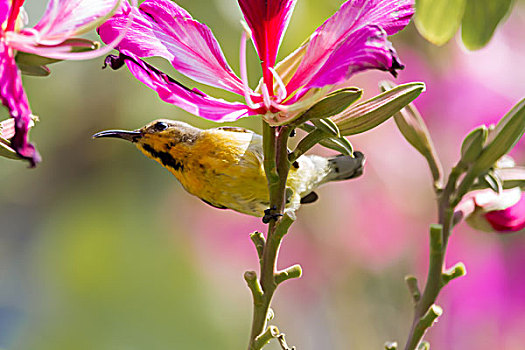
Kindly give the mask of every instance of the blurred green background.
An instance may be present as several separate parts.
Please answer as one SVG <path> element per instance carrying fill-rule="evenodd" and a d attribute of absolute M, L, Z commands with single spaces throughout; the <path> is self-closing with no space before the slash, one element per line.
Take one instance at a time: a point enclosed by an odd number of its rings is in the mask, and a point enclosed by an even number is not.
<path fill-rule="evenodd" d="M 24 84 L 34 113 L 41 119 L 30 135 L 44 159 L 35 169 L 26 169 L 26 163 L 1 159 L 0 172 L 0 347 L 12 349 L 97 350 L 170 349 L 243 349 L 247 344 L 251 319 L 251 296 L 242 278 L 243 271 L 257 269 L 257 256 L 248 236 L 251 231 L 265 229 L 259 219 L 210 207 L 186 193 L 172 175 L 122 141 L 90 139 L 93 133 L 109 128 L 134 129 L 156 118 L 179 119 L 200 127 L 216 126 L 165 103 L 123 69 L 115 72 L 101 69 L 103 58 L 84 62 L 63 62 L 50 66 L 53 74 L 47 78 L 24 77 Z M 365 176 L 357 180 L 322 187 L 319 202 L 302 208 L 281 252 L 280 267 L 302 263 L 305 275 L 278 288 L 274 303 L 275 323 L 286 334 L 289 344 L 301 349 L 380 349 L 386 340 L 405 340 L 411 320 L 411 303 L 403 282 L 404 275 L 414 273 L 423 279 L 426 268 L 427 225 L 434 220 L 435 208 L 430 176 L 421 157 L 402 139 L 391 120 L 375 130 L 350 140 L 369 157 Z M 525 24 L 524 2 L 518 2 L 509 20 L 485 49 L 468 53 L 456 39 L 439 49 L 420 38 L 413 25 L 391 39 L 406 67 L 396 82 L 425 81 L 429 90 L 416 102 L 428 123 L 447 169 L 457 159 L 461 137 L 478 124 L 494 122 L 525 94 L 525 40 L 521 34 Z M 523 349 L 525 322 L 525 237 L 481 234 L 461 225 L 451 241 L 450 264 L 464 260 L 470 275 L 446 288 L 441 303 L 446 311 L 430 337 L 436 349 Z M 234 0 L 184 1 L 177 2 L 213 30 L 231 66 L 238 71 L 241 14 Z M 299 1 L 278 57 L 287 55 L 340 6 L 341 1 Z M 377 81 L 390 78 L 387 73 L 361 73 L 351 82 L 364 88 L 368 97 L 378 93 Z M 34 24 L 45 8 L 44 2 L 27 1 L 26 8 Z M 254 86 L 260 72 L 252 49 L 249 56 L 250 80 Z M 234 125 L 260 130 L 260 119 L 242 119 Z M 525 163 L 522 143 L 514 153 L 518 162 Z M 160 60 L 151 61 L 187 83 Z M 190 83 L 216 96 L 221 92 Z M 267 348 L 278 349 L 277 343 Z"/>

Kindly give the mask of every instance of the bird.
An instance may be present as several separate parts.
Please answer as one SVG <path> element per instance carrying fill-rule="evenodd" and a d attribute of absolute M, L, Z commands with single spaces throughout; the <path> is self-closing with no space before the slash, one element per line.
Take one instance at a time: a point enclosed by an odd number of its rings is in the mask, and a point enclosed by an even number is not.
<path fill-rule="evenodd" d="M 200 129 L 184 122 L 165 119 L 157 119 L 140 128 L 132 131 L 120 130 L 106 130 L 94 134 L 92 138 L 119 138 L 132 142 L 145 156 L 158 162 L 175 176 L 187 192 L 196 196 L 209 205 L 221 209 L 231 209 L 241 213 L 264 218 L 270 208 L 269 195 L 263 162 L 263 137 L 252 131 L 240 127 L 226 126 L 208 129 Z M 286 184 L 286 210 L 296 210 L 303 204 L 314 202 L 319 196 L 313 191 L 324 183 L 355 178 L 363 173 L 365 158 L 361 152 L 356 151 L 353 155 L 339 155 L 332 157 L 325 157 L 317 155 L 302 155 L 291 165 Z"/>

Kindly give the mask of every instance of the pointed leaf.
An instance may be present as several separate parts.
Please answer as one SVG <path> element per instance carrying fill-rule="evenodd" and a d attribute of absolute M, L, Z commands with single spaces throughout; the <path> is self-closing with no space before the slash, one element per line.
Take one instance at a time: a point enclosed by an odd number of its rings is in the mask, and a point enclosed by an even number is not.
<path fill-rule="evenodd" d="M 353 147 L 349 140 L 344 137 L 339 137 L 337 138 L 328 138 L 320 141 L 319 143 L 323 146 L 327 148 L 332 149 L 345 155 L 349 155 L 353 154 Z M 301 124 L 300 128 L 308 132 L 312 132 L 315 128 L 314 126 L 307 124 Z"/>
<path fill-rule="evenodd" d="M 330 137 L 330 133 L 325 132 L 323 129 L 316 128 L 300 140 L 293 152 L 289 153 L 288 159 L 291 163 L 295 162 L 298 158 L 324 139 Z"/>
<path fill-rule="evenodd" d="M 513 0 L 467 0 L 465 11 L 462 23 L 462 41 L 469 50 L 476 50 L 485 46 L 491 38 L 496 28 L 505 15 L 509 12 Z"/>
<path fill-rule="evenodd" d="M 416 13 L 414 21 L 418 30 L 423 37 L 432 43 L 439 46 L 444 44 L 451 39 L 459 28 L 465 10 L 466 0 L 416 0 Z"/>
<path fill-rule="evenodd" d="M 18 64 L 17 66 L 23 75 L 33 76 L 37 76 L 42 77 L 50 75 L 51 72 L 50 69 L 45 66 L 36 66 L 32 65 Z"/>
<path fill-rule="evenodd" d="M 393 116 L 399 130 L 406 140 L 420 153 L 425 157 L 429 165 L 436 186 L 440 186 L 442 181 L 442 166 L 436 151 L 428 129 L 423 119 L 414 104 L 411 103 Z M 385 91 L 390 90 L 396 86 L 394 83 L 387 81 L 382 81 L 380 84 L 381 91 Z"/>
<path fill-rule="evenodd" d="M 43 66 L 60 61 L 60 60 L 44 57 L 34 54 L 18 51 L 15 57 L 17 64 L 17 65 L 34 66 Z"/>
<path fill-rule="evenodd" d="M 330 94 L 314 105 L 301 115 L 297 119 L 294 123 L 295 125 L 299 125 L 309 120 L 327 118 L 343 112 L 349 106 L 361 98 L 363 91 L 358 88 L 352 87 L 338 90 Z"/>
<path fill-rule="evenodd" d="M 355 152 L 353 146 L 347 138 L 343 137 L 338 137 L 340 138 L 329 138 L 321 141 L 320 144 L 324 146 L 325 147 L 335 150 L 345 155 L 351 155 Z"/>
<path fill-rule="evenodd" d="M 356 106 L 352 107 L 337 115 L 331 118 L 338 126 L 342 135 L 345 136 L 357 134 L 367 131 L 381 124 L 410 103 L 425 90 L 425 84 L 418 82 L 411 83 L 400 85 L 373 98 Z"/>
<path fill-rule="evenodd" d="M 317 128 L 321 130 L 326 134 L 331 135 L 336 137 L 340 137 L 340 133 L 338 128 L 336 124 L 332 121 L 330 119 L 326 118 L 327 119 L 316 119 L 312 120 L 312 122 L 316 127 Z"/>
<path fill-rule="evenodd" d="M 23 160 L 22 159 L 10 146 L 10 142 L 5 139 L 1 137 L 0 138 L 0 156 L 3 157 L 11 159 Z"/>
<path fill-rule="evenodd" d="M 484 125 L 482 125 L 472 131 L 467 135 L 463 141 L 461 148 L 461 160 L 466 164 L 470 164 L 474 162 L 482 152 L 484 146 L 487 139 L 488 133 L 488 128 Z"/>
<path fill-rule="evenodd" d="M 95 50 L 100 47 L 100 43 L 91 40 L 80 38 L 72 38 L 64 41 L 59 45 L 53 45 L 52 48 L 47 48 L 43 46 L 39 47 L 40 52 L 44 53 L 48 50 L 55 50 L 58 46 L 69 52 L 83 52 Z M 56 59 L 42 56 L 37 54 L 20 51 L 16 53 L 15 59 L 20 68 L 21 65 L 25 66 L 43 66 L 62 61 L 61 59 Z"/>
<path fill-rule="evenodd" d="M 473 172 L 482 173 L 490 168 L 504 155 L 508 153 L 519 140 L 525 131 L 525 99 L 523 99 L 510 110 L 499 122 L 494 129 L 489 134 L 489 142 L 473 166 Z"/>

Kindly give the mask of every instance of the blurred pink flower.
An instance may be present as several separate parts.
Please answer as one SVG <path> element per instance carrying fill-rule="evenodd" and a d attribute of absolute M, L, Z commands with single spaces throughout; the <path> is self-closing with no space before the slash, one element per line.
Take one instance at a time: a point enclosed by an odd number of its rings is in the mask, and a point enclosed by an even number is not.
<path fill-rule="evenodd" d="M 27 159 L 34 167 L 41 159 L 36 149 L 28 140 L 28 135 L 33 116 L 22 83 L 21 75 L 15 60 L 16 51 L 20 51 L 41 56 L 60 60 L 65 59 L 83 59 L 92 58 L 107 53 L 117 44 L 121 37 L 117 37 L 107 47 L 89 52 L 72 52 L 81 48 L 90 48 L 95 44 L 88 40 L 74 39 L 75 36 L 82 34 L 96 27 L 116 10 L 124 0 L 51 0 L 41 20 L 32 28 L 23 28 L 27 21 L 27 16 L 22 7 L 24 0 L 0 0 L 0 101 L 8 108 L 10 116 L 14 119 L 14 134 L 9 134 L 2 132 L 2 137 L 11 137 L 11 146 L 21 157 Z"/>
<path fill-rule="evenodd" d="M 519 231 L 525 228 L 525 197 L 520 188 L 515 186 L 515 188 L 504 190 L 499 194 L 489 189 L 472 192 L 465 197 L 457 208 L 466 218 L 467 223 L 474 228 L 484 231 L 506 233 Z"/>
<path fill-rule="evenodd" d="M 516 350 L 523 349 L 523 327 L 525 323 L 525 281 L 523 277 L 525 262 L 525 236 L 491 235 L 480 235 L 470 230 L 462 230 L 461 234 L 452 235 L 447 260 L 454 262 L 460 260 L 467 266 L 468 276 L 449 284 L 438 302 L 446 310 L 439 321 L 439 325 L 430 332 L 430 341 L 433 347 L 452 350 L 463 349 L 491 350 L 495 349 Z"/>
<path fill-rule="evenodd" d="M 257 90 L 250 90 L 247 79 L 245 54 L 246 42 L 245 32 L 241 44 L 241 80 L 232 70 L 226 61 L 218 43 L 207 26 L 194 20 L 185 10 L 168 0 L 146 0 L 135 13 L 133 24 L 125 38 L 119 45 L 120 57 L 110 56 L 106 60 L 115 70 L 125 63 L 136 78 L 158 93 L 161 99 L 198 116 L 217 121 L 230 121 L 251 115 L 263 115 L 268 122 L 275 125 L 282 124 L 290 120 L 334 89 L 344 84 L 354 73 L 369 69 L 389 70 L 394 76 L 401 67 L 394 50 L 386 37 L 399 31 L 407 25 L 413 13 L 413 0 L 348 0 L 338 11 L 316 30 L 306 43 L 285 59 L 281 67 L 275 64 L 278 49 L 297 0 L 237 0 L 250 30 L 262 67 L 262 78 Z M 243 96 L 246 103 L 230 102 L 213 98 L 196 89 L 189 89 L 140 59 L 152 56 L 159 56 L 169 60 L 178 71 L 196 81 Z M 99 28 L 99 33 L 103 41 L 110 41 L 121 32 L 125 18 L 119 13 Z"/>

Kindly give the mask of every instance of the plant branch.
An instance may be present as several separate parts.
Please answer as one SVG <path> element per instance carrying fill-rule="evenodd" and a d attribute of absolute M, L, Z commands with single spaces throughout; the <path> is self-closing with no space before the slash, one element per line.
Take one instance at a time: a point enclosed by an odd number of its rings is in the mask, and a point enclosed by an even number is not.
<path fill-rule="evenodd" d="M 256 248 L 259 260 L 259 263 L 262 264 L 262 260 L 264 248 L 266 241 L 262 233 L 257 231 L 251 234 L 250 237 Z"/>
<path fill-rule="evenodd" d="M 287 143 L 291 130 L 289 126 L 273 127 L 263 121 L 263 134 L 264 168 L 268 184 L 269 199 L 271 215 L 268 224 L 268 230 L 266 240 L 259 233 L 252 234 L 251 238 L 255 245 L 260 259 L 260 279 L 255 281 L 251 279 L 255 273 L 248 273 L 247 283 L 252 292 L 254 303 L 252 327 L 248 350 L 259 350 L 271 340 L 279 335 L 277 328 L 273 326 L 267 327 L 268 317 L 272 298 L 278 284 L 288 279 L 299 277 L 301 273 L 300 267 L 296 266 L 278 272 L 276 268 L 278 253 L 282 239 L 295 219 L 295 213 L 284 211 L 286 199 L 286 182 L 291 163 L 288 158 L 288 152 Z"/>
<path fill-rule="evenodd" d="M 438 296 L 443 287 L 451 280 L 465 274 L 465 268 L 463 264 L 456 264 L 452 269 L 445 271 L 445 259 L 448 240 L 452 232 L 454 213 L 454 209 L 457 204 L 457 183 L 460 176 L 465 170 L 465 166 L 460 162 L 457 166 L 453 168 L 446 185 L 442 191 L 438 191 L 438 224 L 431 225 L 430 232 L 430 242 L 429 265 L 426 283 L 422 294 L 418 294 L 417 282 L 414 277 L 408 277 L 406 280 L 412 295 L 415 305 L 414 317 L 411 329 L 406 343 L 405 350 L 416 350 L 420 345 L 424 335 L 442 313 L 442 309 L 435 304 Z M 465 178 L 460 186 L 464 186 Z"/>

